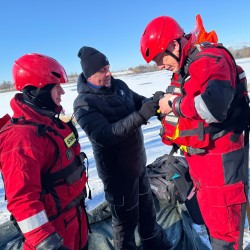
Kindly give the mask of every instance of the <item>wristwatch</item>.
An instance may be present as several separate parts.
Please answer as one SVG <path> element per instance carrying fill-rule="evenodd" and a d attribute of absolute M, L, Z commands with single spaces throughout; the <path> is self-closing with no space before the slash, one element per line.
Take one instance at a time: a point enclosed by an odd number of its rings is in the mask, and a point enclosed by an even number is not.
<path fill-rule="evenodd" d="M 173 104 L 174 99 L 178 96 L 174 95 L 168 100 L 168 104 L 171 109 Z"/>
<path fill-rule="evenodd" d="M 172 105 L 173 103 L 169 98 L 168 103 L 169 107 L 172 108 Z"/>

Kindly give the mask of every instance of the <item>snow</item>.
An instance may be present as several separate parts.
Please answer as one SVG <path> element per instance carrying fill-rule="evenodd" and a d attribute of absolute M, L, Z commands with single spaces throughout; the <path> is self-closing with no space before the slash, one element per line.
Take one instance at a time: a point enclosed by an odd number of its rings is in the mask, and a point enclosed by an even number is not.
<path fill-rule="evenodd" d="M 159 90 L 164 91 L 170 82 L 171 73 L 166 70 L 133 75 L 123 75 L 119 77 L 127 83 L 131 89 L 138 93 L 148 97 L 152 96 L 154 92 Z M 78 125 L 77 127 L 79 134 L 79 140 L 82 150 L 87 154 L 89 166 L 88 168 L 89 180 L 89 184 L 92 194 L 92 200 L 87 199 L 86 203 L 89 211 L 105 200 L 104 199 L 103 185 L 97 174 L 91 145 L 85 134 Z M 160 122 L 154 117 L 149 120 L 149 124 L 142 126 L 145 141 L 145 145 L 147 156 L 147 164 L 151 163 L 157 158 L 170 151 L 171 148 L 163 144 L 159 135 L 160 127 Z M 71 115 L 73 111 L 73 100 L 77 97 L 76 83 L 72 84 L 64 84 L 63 87 L 65 91 L 65 95 L 62 98 L 62 105 L 64 108 L 66 115 Z M 4 188 L 1 176 L 0 178 L 0 224 L 1 224 L 9 220 L 9 213 L 6 207 Z M 16 92 L 9 92 L 7 93 L 0 93 L 1 108 L 0 111 L 0 117 L 7 113 L 12 114 L 9 102 Z M 247 79 L 250 79 L 250 58 L 238 59 L 237 63 L 242 66 L 246 73 Z M 250 249 L 250 234 L 248 228 L 248 223 L 246 219 L 245 228 L 246 226 L 244 237 L 244 249 Z M 203 227 L 193 224 L 194 228 L 200 234 L 202 239 L 209 245 L 207 236 Z"/>

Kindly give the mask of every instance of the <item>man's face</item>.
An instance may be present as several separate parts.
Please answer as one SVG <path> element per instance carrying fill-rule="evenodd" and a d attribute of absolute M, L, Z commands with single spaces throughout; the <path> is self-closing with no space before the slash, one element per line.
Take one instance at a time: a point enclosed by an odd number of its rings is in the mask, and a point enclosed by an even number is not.
<path fill-rule="evenodd" d="M 173 57 L 167 51 L 169 51 L 179 58 L 179 45 L 175 40 L 171 42 L 167 48 L 167 50 L 156 55 L 153 59 L 159 69 L 165 69 L 173 72 L 174 73 L 178 73 L 179 69 L 180 69 L 179 62 Z"/>
<path fill-rule="evenodd" d="M 110 65 L 108 65 L 102 68 L 94 74 L 87 79 L 90 83 L 97 86 L 101 86 L 110 87 L 111 85 L 111 78 Z"/>
<path fill-rule="evenodd" d="M 52 88 L 51 93 L 51 97 L 54 102 L 57 106 L 60 106 L 61 100 L 61 95 L 65 94 L 65 92 L 61 86 L 60 84 L 57 84 Z"/>

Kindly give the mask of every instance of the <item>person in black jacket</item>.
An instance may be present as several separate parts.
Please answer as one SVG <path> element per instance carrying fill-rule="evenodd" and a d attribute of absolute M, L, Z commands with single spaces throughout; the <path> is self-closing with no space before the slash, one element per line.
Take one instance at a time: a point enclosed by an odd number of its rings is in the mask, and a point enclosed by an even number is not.
<path fill-rule="evenodd" d="M 105 55 L 93 48 L 85 46 L 78 51 L 78 56 L 81 60 L 82 73 L 80 74 L 77 85 L 78 95 L 74 102 L 74 111 L 77 122 L 85 132 L 91 142 L 96 163 L 98 174 L 104 185 L 105 198 L 109 202 L 112 214 L 112 221 L 114 245 L 115 249 L 136 249 L 135 236 L 135 229 L 138 224 L 138 230 L 144 249 L 168 249 L 169 246 L 164 231 L 156 222 L 156 213 L 154 205 L 148 177 L 146 170 L 146 156 L 142 131 L 141 126 L 147 123 L 148 119 L 155 115 L 158 108 L 158 101 L 163 92 L 157 92 L 149 99 L 134 92 L 121 80 L 112 78 L 109 62 Z"/>

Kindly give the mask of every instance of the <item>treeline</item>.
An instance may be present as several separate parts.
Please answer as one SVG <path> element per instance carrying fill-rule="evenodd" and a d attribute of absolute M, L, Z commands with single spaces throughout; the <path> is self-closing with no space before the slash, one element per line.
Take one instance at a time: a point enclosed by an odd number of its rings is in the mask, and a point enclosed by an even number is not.
<path fill-rule="evenodd" d="M 250 47 L 246 47 L 246 46 L 239 49 L 234 49 L 231 47 L 230 47 L 227 49 L 231 52 L 235 59 L 243 58 L 247 58 L 250 57 Z M 153 71 L 155 71 L 159 69 L 155 66 L 157 65 L 141 65 L 133 68 L 129 68 L 129 70 L 136 74 L 141 73 Z"/>
<path fill-rule="evenodd" d="M 10 81 L 3 81 L 1 85 L 0 83 L 0 92 L 4 92 L 13 91 L 14 89 L 13 83 Z M 77 73 L 72 73 L 68 75 L 68 82 L 71 83 L 75 83 L 77 81 L 78 75 Z"/>
<path fill-rule="evenodd" d="M 246 46 L 239 49 L 234 49 L 231 47 L 228 48 L 229 50 L 233 55 L 235 59 L 243 58 L 247 58 L 250 57 L 250 47 L 249 47 Z M 130 73 L 133 74 L 137 74 L 141 73 L 150 72 L 158 70 L 159 69 L 155 66 L 157 65 L 150 65 L 144 64 L 146 65 L 140 65 L 136 67 L 129 68 L 128 71 L 132 72 Z M 13 85 L 13 83 L 9 81 L 3 81 L 1 85 L 0 83 L 0 92 L 12 91 L 14 90 Z M 78 75 L 77 73 L 72 73 L 68 75 L 69 83 L 74 83 L 77 81 Z M 114 74 L 115 76 L 115 71 Z"/>
<path fill-rule="evenodd" d="M 250 47 L 244 46 L 246 47 L 243 47 L 239 49 L 234 49 L 231 47 L 228 48 L 230 52 L 231 52 L 235 59 L 244 58 L 250 57 Z"/>
<path fill-rule="evenodd" d="M 1 85 L 0 86 L 0 92 L 14 91 L 13 90 L 13 83 L 9 81 L 3 81 Z"/>
<path fill-rule="evenodd" d="M 132 74 L 137 74 L 142 73 L 155 71 L 159 70 L 156 65 L 156 64 L 152 65 L 140 65 L 136 67 L 132 68 L 128 68 L 130 69 L 128 70 L 132 72 Z"/>

